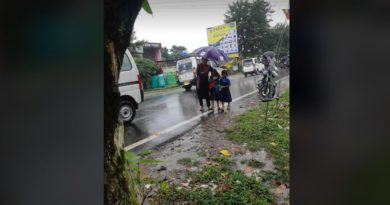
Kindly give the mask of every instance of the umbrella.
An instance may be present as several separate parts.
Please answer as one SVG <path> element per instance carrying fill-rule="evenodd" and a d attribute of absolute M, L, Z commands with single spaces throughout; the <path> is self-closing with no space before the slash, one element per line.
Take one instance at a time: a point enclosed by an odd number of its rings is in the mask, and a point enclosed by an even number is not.
<path fill-rule="evenodd" d="M 229 57 L 220 49 L 214 47 L 208 46 L 206 47 L 202 47 L 194 50 L 193 53 L 197 56 L 206 58 L 212 61 L 222 61 L 227 62 L 229 61 Z"/>
<path fill-rule="evenodd" d="M 267 51 L 263 53 L 263 56 L 273 58 L 276 56 L 275 52 L 271 51 Z"/>

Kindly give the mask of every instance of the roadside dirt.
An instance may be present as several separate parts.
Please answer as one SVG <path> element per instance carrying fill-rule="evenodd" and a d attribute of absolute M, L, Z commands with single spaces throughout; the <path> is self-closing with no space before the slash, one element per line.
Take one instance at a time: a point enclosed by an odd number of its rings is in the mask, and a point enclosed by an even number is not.
<path fill-rule="evenodd" d="M 172 141 L 166 143 L 155 148 L 152 153 L 146 157 L 149 158 L 159 160 L 163 162 L 156 164 L 146 164 L 142 166 L 143 173 L 153 179 L 162 180 L 166 180 L 171 183 L 180 184 L 188 182 L 187 173 L 200 170 L 205 164 L 209 163 L 211 158 L 217 156 L 221 156 L 220 150 L 229 150 L 232 155 L 228 157 L 234 162 L 231 168 L 234 170 L 241 170 L 248 176 L 254 176 L 258 178 L 262 177 L 259 173 L 263 171 L 274 172 L 274 165 L 272 160 L 264 150 L 256 152 L 251 152 L 247 149 L 245 144 L 241 145 L 235 144 L 228 139 L 226 129 L 234 125 L 234 117 L 255 106 L 259 103 L 259 98 L 257 93 L 252 95 L 232 104 L 232 110 L 224 113 L 212 114 L 193 129 Z M 288 198 L 289 194 L 289 188 L 283 187 L 269 187 L 275 195 L 277 199 L 277 204 L 289 204 Z M 184 166 L 177 161 L 184 158 L 189 158 L 193 161 L 198 161 L 200 166 Z M 241 162 L 245 160 L 256 160 L 262 164 L 260 168 L 251 167 Z M 289 83 L 281 83 L 281 90 L 285 90 Z"/>

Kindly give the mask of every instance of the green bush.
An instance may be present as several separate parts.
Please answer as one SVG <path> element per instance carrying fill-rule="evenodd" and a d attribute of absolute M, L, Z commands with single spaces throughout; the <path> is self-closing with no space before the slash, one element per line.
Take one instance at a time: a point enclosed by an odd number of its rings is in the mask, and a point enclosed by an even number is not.
<path fill-rule="evenodd" d="M 151 76 L 156 74 L 158 70 L 158 68 L 155 63 L 151 60 L 143 58 L 136 58 L 138 57 L 134 58 L 136 64 L 139 70 L 142 81 L 147 83 L 148 86 L 150 84 Z"/>

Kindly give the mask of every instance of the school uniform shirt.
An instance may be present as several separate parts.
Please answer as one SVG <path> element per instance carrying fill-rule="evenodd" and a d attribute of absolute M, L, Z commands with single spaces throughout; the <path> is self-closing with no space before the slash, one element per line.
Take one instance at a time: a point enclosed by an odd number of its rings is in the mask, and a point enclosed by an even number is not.
<path fill-rule="evenodd" d="M 220 101 L 225 102 L 232 102 L 232 99 L 229 87 L 225 87 L 223 88 L 222 88 L 219 94 L 219 97 Z M 227 78 L 221 78 L 220 81 L 220 86 L 230 86 L 231 84 L 230 79 L 226 77 Z"/>

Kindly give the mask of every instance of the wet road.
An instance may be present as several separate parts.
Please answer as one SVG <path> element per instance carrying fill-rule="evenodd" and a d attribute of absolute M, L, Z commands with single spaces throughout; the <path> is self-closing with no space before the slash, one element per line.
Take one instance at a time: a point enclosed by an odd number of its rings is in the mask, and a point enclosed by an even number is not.
<path fill-rule="evenodd" d="M 168 91 L 164 93 L 147 93 L 145 96 L 145 101 L 139 105 L 136 117 L 131 125 L 125 125 L 125 146 L 127 146 L 144 139 L 151 136 L 156 137 L 160 135 L 160 132 L 165 135 L 164 139 L 152 139 L 154 145 L 155 145 L 163 142 L 186 131 L 200 122 L 203 118 L 208 116 L 206 112 L 204 116 L 200 116 L 199 105 L 194 86 L 190 92 L 186 92 L 181 88 Z M 252 92 L 256 89 L 256 84 L 259 79 L 261 79 L 261 76 L 250 76 L 246 78 L 241 74 L 230 76 L 231 82 L 230 90 L 232 95 L 233 100 L 239 97 Z M 281 72 L 280 77 L 286 76 L 286 72 Z"/>

